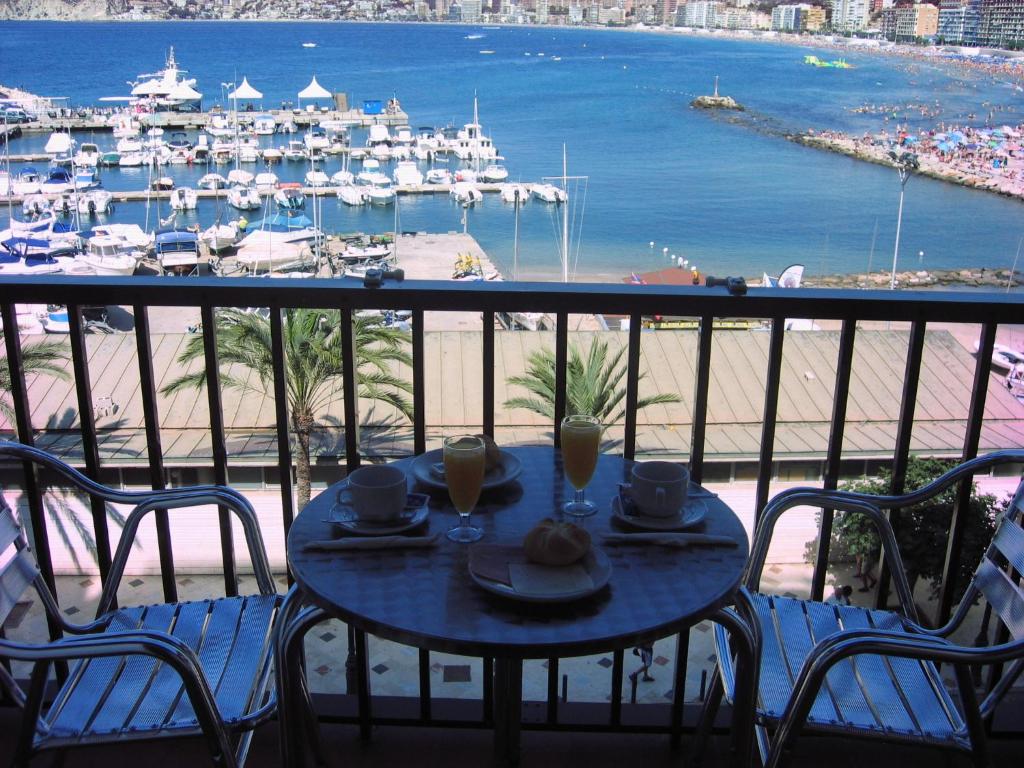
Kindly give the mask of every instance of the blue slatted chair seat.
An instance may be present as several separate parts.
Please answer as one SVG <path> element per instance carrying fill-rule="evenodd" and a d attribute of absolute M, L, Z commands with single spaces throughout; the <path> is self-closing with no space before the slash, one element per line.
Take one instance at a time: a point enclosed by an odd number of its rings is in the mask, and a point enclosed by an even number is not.
<path fill-rule="evenodd" d="M 231 725 L 262 704 L 269 683 L 272 646 L 271 629 L 284 596 L 275 594 L 237 597 L 121 609 L 115 612 L 109 631 L 144 629 L 173 634 L 196 652 L 225 724 Z M 35 745 L 128 738 L 146 738 L 200 728 L 179 676 L 174 670 L 146 655 L 89 659 L 77 663 L 46 714 L 46 729 L 38 733 Z"/>
<path fill-rule="evenodd" d="M 947 745 L 968 745 L 963 721 L 933 664 L 909 659 L 886 658 L 875 655 L 861 655 L 840 662 L 827 674 L 827 682 L 814 701 L 807 722 L 814 729 L 848 733 L 853 730 Z M 757 712 L 761 722 L 781 720 L 803 662 L 817 643 L 840 630 L 875 629 L 898 632 L 903 631 L 898 615 L 889 612 L 754 593 L 752 597 L 762 631 L 762 651 Z M 726 632 L 716 625 L 716 641 L 720 663 L 730 665 Z M 731 682 L 732 674 L 725 674 L 724 679 Z"/>

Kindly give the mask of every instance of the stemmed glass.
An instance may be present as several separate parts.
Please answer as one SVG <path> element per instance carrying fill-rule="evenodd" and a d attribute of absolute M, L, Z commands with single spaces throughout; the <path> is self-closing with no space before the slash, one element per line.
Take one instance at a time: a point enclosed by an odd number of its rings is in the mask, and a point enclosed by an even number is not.
<path fill-rule="evenodd" d="M 482 439 L 475 436 L 464 435 L 444 439 L 443 456 L 445 471 L 445 478 L 451 500 L 460 516 L 460 524 L 446 532 L 447 538 L 458 543 L 471 543 L 479 540 L 483 536 L 482 528 L 470 526 L 470 515 L 480 496 L 485 470 L 485 445 Z"/>
<path fill-rule="evenodd" d="M 601 432 L 601 424 L 596 417 L 585 415 L 571 415 L 564 418 L 561 424 L 561 448 L 564 472 L 575 492 L 574 498 L 563 506 L 563 511 L 567 514 L 578 517 L 590 516 L 597 512 L 597 504 L 584 499 L 584 489 L 591 479 L 596 468 Z"/>

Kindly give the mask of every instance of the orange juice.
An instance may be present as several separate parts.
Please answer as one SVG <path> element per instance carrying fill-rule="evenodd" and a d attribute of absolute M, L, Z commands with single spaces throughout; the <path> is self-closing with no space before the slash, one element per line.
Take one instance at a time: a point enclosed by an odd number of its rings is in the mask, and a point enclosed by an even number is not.
<path fill-rule="evenodd" d="M 595 419 L 588 417 L 568 417 L 562 422 L 561 435 L 561 447 L 564 471 L 571 485 L 578 490 L 584 488 L 590 481 L 596 467 L 601 430 L 600 423 Z"/>
<path fill-rule="evenodd" d="M 485 448 L 482 441 L 474 437 L 463 437 L 445 443 L 443 454 L 445 470 L 445 479 L 453 505 L 460 514 L 469 514 L 479 499 L 485 469 Z"/>

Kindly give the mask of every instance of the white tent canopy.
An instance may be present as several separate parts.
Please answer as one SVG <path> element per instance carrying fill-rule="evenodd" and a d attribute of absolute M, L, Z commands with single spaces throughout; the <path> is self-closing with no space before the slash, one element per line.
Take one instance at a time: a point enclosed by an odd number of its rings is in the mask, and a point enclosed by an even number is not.
<path fill-rule="evenodd" d="M 321 86 L 314 75 L 309 85 L 297 94 L 299 99 L 327 99 L 331 98 L 331 93 Z"/>
<path fill-rule="evenodd" d="M 263 94 L 248 83 L 247 78 L 243 78 L 242 84 L 236 89 L 227 95 L 227 99 L 248 100 L 258 100 L 263 98 Z"/>
<path fill-rule="evenodd" d="M 155 79 L 151 79 L 139 83 L 132 89 L 131 94 L 134 96 L 151 96 L 162 90 L 161 82 Z"/>
<path fill-rule="evenodd" d="M 202 94 L 184 82 L 179 82 L 171 91 L 166 98 L 177 101 L 194 101 L 202 98 Z"/>

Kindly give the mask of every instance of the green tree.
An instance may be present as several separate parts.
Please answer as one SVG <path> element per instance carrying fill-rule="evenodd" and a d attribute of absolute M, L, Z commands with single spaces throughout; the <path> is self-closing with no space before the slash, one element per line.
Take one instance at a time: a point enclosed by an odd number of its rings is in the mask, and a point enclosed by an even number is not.
<path fill-rule="evenodd" d="M 286 393 L 291 423 L 299 447 L 295 455 L 298 503 L 301 508 L 310 499 L 310 437 L 318 414 L 325 409 L 340 382 L 343 371 L 342 339 L 338 312 L 312 309 L 289 309 L 284 311 L 282 325 L 285 354 Z M 404 348 L 409 342 L 408 334 L 396 329 L 384 327 L 379 318 L 355 316 L 353 326 L 357 385 L 360 397 L 392 405 L 406 417 L 411 419 L 412 407 L 405 395 L 413 390 L 411 384 L 393 373 L 392 366 L 397 363 L 411 364 L 411 358 Z M 225 365 L 236 364 L 257 374 L 258 382 L 252 382 L 249 377 L 222 373 L 220 380 L 224 388 L 263 394 L 273 383 L 273 352 L 270 320 L 261 314 L 238 309 L 223 309 L 217 314 L 217 345 L 220 362 Z M 207 383 L 204 369 L 181 376 L 165 386 L 161 392 L 171 394 L 189 388 L 201 389 Z M 202 336 L 191 338 L 177 361 L 185 365 L 204 356 Z"/>
<path fill-rule="evenodd" d="M 50 340 L 22 346 L 22 361 L 26 379 L 29 375 L 46 374 L 62 380 L 67 380 L 69 376 L 64 366 L 69 358 L 67 346 L 59 342 Z M 0 392 L 3 396 L 0 400 L 0 412 L 12 425 L 16 419 L 12 405 L 8 401 L 12 386 L 9 365 L 0 364 Z M 4 334 L 0 329 L 0 345 L 4 344 Z"/>
<path fill-rule="evenodd" d="M 897 513 L 895 529 L 897 541 L 911 587 L 921 578 L 929 579 L 933 597 L 938 594 L 941 583 L 950 525 L 958 486 L 954 485 L 939 495 L 919 505 L 905 508 Z M 957 576 L 957 595 L 962 594 L 995 531 L 995 518 L 999 505 L 993 495 L 980 494 L 973 485 L 966 516 L 966 523 Z M 844 513 L 837 516 L 832 533 L 832 551 L 834 560 L 846 555 L 863 556 L 866 563 L 876 560 L 880 553 L 881 545 L 873 524 L 866 516 L 856 513 Z M 911 457 L 907 470 L 905 487 L 910 490 L 923 487 L 954 466 L 956 462 Z M 844 484 L 842 490 L 881 495 L 890 493 L 892 474 L 890 469 L 883 469 L 877 477 Z"/>
<path fill-rule="evenodd" d="M 625 350 L 624 346 L 610 355 L 608 342 L 595 337 L 585 355 L 577 344 L 570 345 L 568 352 L 566 413 L 570 415 L 583 414 L 597 417 L 605 427 L 621 420 L 624 414 L 625 389 L 621 384 L 626 374 L 626 367 L 622 360 Z M 507 378 L 507 383 L 525 388 L 531 395 L 511 398 L 504 403 L 505 407 L 527 409 L 550 419 L 554 418 L 556 384 L 554 352 L 548 347 L 529 354 L 526 374 Z M 638 399 L 638 410 L 655 404 L 679 402 L 679 396 L 671 392 Z"/>

